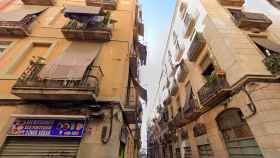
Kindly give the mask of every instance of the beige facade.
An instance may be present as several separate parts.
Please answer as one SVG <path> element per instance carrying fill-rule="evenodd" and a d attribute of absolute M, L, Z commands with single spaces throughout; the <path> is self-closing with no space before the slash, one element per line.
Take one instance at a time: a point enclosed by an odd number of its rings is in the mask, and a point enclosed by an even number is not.
<path fill-rule="evenodd" d="M 160 125 L 162 131 L 157 147 L 171 144 L 173 157 L 214 157 L 218 158 L 235 157 L 255 157 L 276 158 L 280 156 L 279 149 L 279 134 L 278 127 L 280 123 L 279 111 L 277 107 L 279 96 L 279 80 L 277 66 L 279 61 L 273 60 L 278 58 L 280 45 L 279 22 L 280 9 L 276 7 L 277 2 L 268 1 L 240 0 L 217 0 L 203 1 L 187 0 L 177 2 L 176 12 L 174 14 L 172 26 L 166 48 L 164 60 L 165 65 L 159 89 L 168 91 L 157 100 L 162 108 L 159 112 L 160 116 L 155 123 Z M 161 147 L 160 152 L 167 152 L 169 148 Z M 166 140 L 165 137 L 174 137 L 174 140 Z M 182 133 L 187 133 L 187 136 L 182 137 Z M 165 131 L 167 125 L 170 132 Z M 168 115 L 168 120 L 163 116 Z"/>
<path fill-rule="evenodd" d="M 87 12 L 87 7 L 91 7 L 88 12 L 94 11 L 96 6 L 105 7 L 105 4 L 90 4 L 94 6 L 87 6 L 86 0 L 66 0 L 44 1 L 53 3 L 46 7 L 38 13 L 34 14 L 36 19 L 32 21 L 28 29 L 28 33 L 22 37 L 17 35 L 22 33 L 15 29 L 22 26 L 6 25 L 6 21 L 2 19 L 2 14 L 14 14 L 15 9 L 32 6 L 39 8 L 43 1 L 34 1 L 35 5 L 23 0 L 11 0 L 1 4 L 0 35 L 0 115 L 1 119 L 0 132 L 2 149 L 0 153 L 1 157 L 7 157 L 19 154 L 23 157 L 32 157 L 32 152 L 36 150 L 37 137 L 24 137 L 27 139 L 34 139 L 36 145 L 25 150 L 32 151 L 23 155 L 24 151 L 6 151 L 6 147 L 9 139 L 16 139 L 6 135 L 15 119 L 21 118 L 34 120 L 38 119 L 45 120 L 50 120 L 54 119 L 61 120 L 85 120 L 84 131 L 77 142 L 80 142 L 77 151 L 73 157 L 86 158 L 95 157 L 106 158 L 119 157 L 121 154 L 121 144 L 124 144 L 125 153 L 123 157 L 130 158 L 138 157 L 138 151 L 140 146 L 139 129 L 139 125 L 135 121 L 133 116 L 132 123 L 128 121 L 127 111 L 132 113 L 138 120 L 141 119 L 139 108 L 141 106 L 137 101 L 137 95 L 131 96 L 130 80 L 129 69 L 129 63 L 131 55 L 135 53 L 135 49 L 134 44 L 137 39 L 138 9 L 138 2 L 134 0 L 124 0 L 112 1 L 115 8 L 108 8 L 111 14 L 112 23 L 110 27 L 111 34 L 110 39 L 105 41 L 87 40 L 78 39 L 79 34 L 74 36 L 75 39 L 66 38 L 66 34 L 63 34 L 62 30 L 71 19 L 64 15 L 68 6 L 77 6 L 80 8 L 74 12 L 78 15 L 82 12 Z M 65 87 L 64 83 L 71 84 L 76 84 L 71 81 L 65 80 L 60 82 L 62 85 L 52 87 L 28 86 L 33 80 L 23 86 L 18 84 L 27 72 L 32 64 L 32 59 L 35 63 L 36 58 L 40 57 L 44 58 L 44 65 L 50 64 L 55 60 L 66 55 L 66 49 L 77 42 L 88 42 L 88 50 L 95 50 L 94 44 L 100 45 L 100 49 L 97 56 L 91 66 L 97 67 L 102 75 L 100 79 L 94 74 L 93 70 L 89 72 L 93 77 L 95 81 L 87 80 L 86 86 L 95 85 L 94 93 L 86 88 Z M 55 157 L 65 156 L 63 151 L 54 151 L 54 156 L 50 153 L 44 153 L 41 155 Z M 124 136 L 127 140 L 122 142 L 121 137 L 124 133 L 122 131 L 123 127 L 128 134 Z M 87 36 L 98 36 L 98 30 L 96 34 L 92 35 L 88 32 L 84 32 L 83 37 Z M 48 138 L 55 142 L 56 138 Z M 42 141 L 48 141 L 44 137 Z M 44 81 L 39 79 L 38 83 Z M 132 85 L 132 91 L 135 91 Z M 10 30 L 6 30 L 7 26 Z M 34 153 L 33 157 L 37 157 Z"/>

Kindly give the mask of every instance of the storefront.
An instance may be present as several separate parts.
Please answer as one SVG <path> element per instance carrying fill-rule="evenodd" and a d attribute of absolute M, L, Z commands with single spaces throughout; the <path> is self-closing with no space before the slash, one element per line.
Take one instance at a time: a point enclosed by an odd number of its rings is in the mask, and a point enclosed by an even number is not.
<path fill-rule="evenodd" d="M 26 157 L 30 158 L 35 157 L 59 157 L 76 158 L 79 150 L 81 139 L 84 133 L 86 122 L 86 120 L 84 116 L 44 116 L 22 116 L 13 116 L 11 125 L 7 132 L 7 137 L 4 144 L 1 149 L 0 157 Z"/>

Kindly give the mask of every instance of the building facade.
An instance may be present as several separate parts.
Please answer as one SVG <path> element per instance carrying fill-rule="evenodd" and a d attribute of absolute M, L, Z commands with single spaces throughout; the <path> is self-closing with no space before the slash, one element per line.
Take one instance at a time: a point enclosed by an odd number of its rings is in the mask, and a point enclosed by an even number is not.
<path fill-rule="evenodd" d="M 280 154 L 279 150 L 280 146 L 280 133 L 279 129 L 280 123 L 279 109 L 278 105 L 280 100 L 279 65 L 280 40 L 279 1 L 275 0 L 262 1 L 248 0 L 177 0 L 176 9 L 174 14 L 168 41 L 164 55 L 162 75 L 159 88 L 158 109 L 158 116 L 152 127 L 158 127 L 157 131 L 149 136 L 149 140 L 155 146 L 153 152 L 160 152 L 150 157 L 203 158 L 207 157 L 224 158 L 246 158 L 250 157 L 259 158 L 278 158 Z"/>
<path fill-rule="evenodd" d="M 143 25 L 141 19 L 141 12 L 137 0 L 104 0 L 100 1 L 92 0 L 8 0 L 0 2 L 0 116 L 1 120 L 0 127 L 0 157 L 58 157 L 89 158 L 93 157 L 106 158 L 118 157 L 123 158 L 138 158 L 140 148 L 141 108 L 139 97 L 146 99 L 146 91 L 139 85 L 137 66 L 145 61 L 145 46 L 139 42 L 138 35 L 143 35 Z"/>

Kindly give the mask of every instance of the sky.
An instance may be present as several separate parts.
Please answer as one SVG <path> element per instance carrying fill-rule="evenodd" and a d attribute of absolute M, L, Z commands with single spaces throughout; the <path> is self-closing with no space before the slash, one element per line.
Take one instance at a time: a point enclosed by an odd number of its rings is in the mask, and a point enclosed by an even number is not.
<path fill-rule="evenodd" d="M 158 83 L 161 72 L 161 57 L 163 53 L 167 39 L 172 19 L 174 8 L 175 10 L 176 0 L 139 0 L 140 4 L 142 8 L 144 25 L 145 25 L 145 33 L 144 40 L 148 48 L 148 52 L 147 65 L 141 69 L 141 84 L 147 89 L 148 93 L 148 101 L 147 105 L 143 110 L 142 136 L 142 142 L 144 149 L 146 146 L 146 134 L 147 124 L 153 116 L 155 107 L 155 98 L 156 90 L 158 87 Z"/>

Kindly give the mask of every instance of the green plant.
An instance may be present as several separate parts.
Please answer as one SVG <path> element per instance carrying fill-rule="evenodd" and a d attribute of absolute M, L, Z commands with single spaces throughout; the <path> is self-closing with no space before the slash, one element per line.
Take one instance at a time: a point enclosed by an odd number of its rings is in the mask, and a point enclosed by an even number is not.
<path fill-rule="evenodd" d="M 280 55 L 271 55 L 269 56 L 264 59 L 264 63 L 269 71 L 273 74 L 280 74 Z"/>
<path fill-rule="evenodd" d="M 208 86 L 212 87 L 216 85 L 217 84 L 218 76 L 214 71 L 212 74 L 206 77 L 206 79 Z"/>
<path fill-rule="evenodd" d="M 103 24 L 104 22 L 104 26 L 107 26 L 109 24 L 111 15 L 111 12 L 107 11 L 105 14 Z"/>

